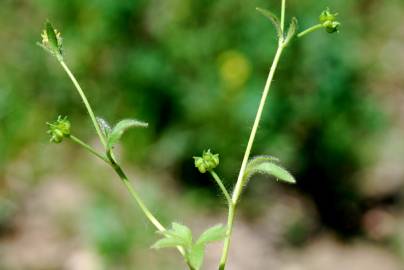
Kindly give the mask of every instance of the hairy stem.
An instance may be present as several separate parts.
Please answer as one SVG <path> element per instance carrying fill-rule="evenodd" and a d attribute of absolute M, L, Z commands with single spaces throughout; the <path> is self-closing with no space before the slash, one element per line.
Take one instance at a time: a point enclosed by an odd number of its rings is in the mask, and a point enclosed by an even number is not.
<path fill-rule="evenodd" d="M 282 39 L 279 40 L 279 44 L 272 64 L 270 70 L 263 92 L 256 116 L 248 142 L 239 173 L 235 188 L 232 195 L 232 203 L 229 209 L 227 225 L 227 235 L 224 241 L 224 245 L 222 255 L 220 262 L 219 270 L 224 270 L 227 261 L 234 221 L 235 215 L 236 206 L 244 185 L 245 185 L 245 180 L 244 175 L 247 163 L 249 159 L 258 128 L 262 115 L 262 114 L 273 78 L 285 45 Z"/>
<path fill-rule="evenodd" d="M 227 202 L 229 205 L 232 204 L 232 200 L 230 195 L 227 190 L 220 178 L 212 169 L 211 171 L 209 171 L 212 176 L 220 188 L 227 201 Z"/>
<path fill-rule="evenodd" d="M 85 94 L 75 77 L 66 64 L 63 60 L 58 59 L 60 64 L 64 69 L 73 83 L 81 98 L 86 108 L 91 119 L 95 129 L 102 144 L 103 144 L 104 148 L 106 148 L 106 143 L 104 135 L 102 133 L 90 104 Z"/>

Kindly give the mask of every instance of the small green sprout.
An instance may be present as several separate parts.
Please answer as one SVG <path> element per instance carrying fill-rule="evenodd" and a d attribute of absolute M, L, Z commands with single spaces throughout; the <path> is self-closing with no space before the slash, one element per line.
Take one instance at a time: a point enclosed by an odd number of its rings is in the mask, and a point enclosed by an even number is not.
<path fill-rule="evenodd" d="M 50 141 L 50 142 L 57 143 L 61 143 L 65 137 L 69 137 L 70 135 L 71 124 L 67 117 L 58 116 L 57 120 L 52 123 L 47 123 L 48 127 L 49 125 L 49 130 L 46 132 L 51 136 Z"/>
<path fill-rule="evenodd" d="M 211 154 L 210 149 L 208 150 L 203 152 L 202 157 L 193 157 L 195 162 L 195 166 L 201 173 L 205 173 L 208 171 L 210 171 L 217 167 L 219 164 L 219 154 Z"/>

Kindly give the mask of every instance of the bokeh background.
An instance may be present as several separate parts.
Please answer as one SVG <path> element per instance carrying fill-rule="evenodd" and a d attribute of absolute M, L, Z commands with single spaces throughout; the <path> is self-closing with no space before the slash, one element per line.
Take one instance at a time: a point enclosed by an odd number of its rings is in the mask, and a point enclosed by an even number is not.
<path fill-rule="evenodd" d="M 152 227 L 145 219 L 111 170 L 69 141 L 56 145 L 49 144 L 45 122 L 54 120 L 59 114 L 69 116 L 74 134 L 98 147 L 88 116 L 70 81 L 55 60 L 35 45 L 45 20 L 50 19 L 64 35 L 65 58 L 86 91 L 97 114 L 114 123 L 120 119 L 133 117 L 149 122 L 149 129 L 128 131 L 117 151 L 133 182 L 154 212 L 167 225 L 172 221 L 182 222 L 192 227 L 196 233 L 211 225 L 225 222 L 226 208 L 224 201 L 211 179 L 194 169 L 192 157 L 209 148 L 221 155 L 218 171 L 230 189 L 234 183 L 276 45 L 275 32 L 270 22 L 255 12 L 256 5 L 279 13 L 280 0 L 67 0 L 0 0 L 0 270 L 26 270 L 185 269 L 180 257 L 173 251 L 156 251 L 147 249 L 157 238 Z M 255 177 L 242 197 L 228 269 L 276 269 L 283 270 L 352 269 L 387 270 L 404 269 L 404 75 L 404 34 L 403 29 L 404 1 L 346 0 L 289 0 L 287 17 L 297 16 L 301 30 L 316 23 L 319 13 L 327 6 L 340 13 L 341 33 L 332 35 L 320 31 L 294 42 L 286 51 L 278 69 L 253 151 L 254 155 L 269 154 L 279 157 L 298 179 L 297 186 L 280 184 L 265 177 Z M 208 248 L 205 269 L 215 269 L 219 257 L 220 243 Z"/>

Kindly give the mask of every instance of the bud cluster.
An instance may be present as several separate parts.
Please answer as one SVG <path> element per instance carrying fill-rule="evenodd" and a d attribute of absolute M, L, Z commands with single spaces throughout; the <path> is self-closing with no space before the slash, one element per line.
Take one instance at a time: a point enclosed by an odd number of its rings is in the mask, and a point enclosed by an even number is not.
<path fill-rule="evenodd" d="M 213 154 L 208 150 L 203 152 L 202 157 L 193 157 L 195 162 L 195 166 L 201 173 L 205 173 L 208 171 L 210 171 L 217 167 L 219 164 L 219 154 Z"/>
<path fill-rule="evenodd" d="M 57 143 L 63 142 L 63 138 L 71 136 L 70 135 L 71 122 L 65 117 L 58 116 L 57 120 L 55 122 L 46 124 L 49 126 L 49 130 L 46 132 L 51 136 L 50 141 L 50 142 Z"/>
<path fill-rule="evenodd" d="M 329 8 L 327 8 L 327 9 L 323 11 L 319 17 L 320 24 L 325 28 L 328 33 L 331 33 L 338 32 L 339 26 L 340 28 L 341 23 L 336 20 L 336 18 L 338 15 L 338 13 L 331 13 Z"/>

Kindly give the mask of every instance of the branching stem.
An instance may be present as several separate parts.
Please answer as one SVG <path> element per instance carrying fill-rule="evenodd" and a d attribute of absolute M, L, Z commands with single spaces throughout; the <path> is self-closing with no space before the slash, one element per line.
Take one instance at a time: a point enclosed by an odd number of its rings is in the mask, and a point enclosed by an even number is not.
<path fill-rule="evenodd" d="M 104 156 L 99 153 L 91 146 L 84 142 L 78 138 L 72 135 L 67 136 L 74 142 L 78 144 L 87 150 L 92 154 L 96 156 L 108 164 L 111 165 L 110 161 Z"/>
<path fill-rule="evenodd" d="M 275 56 L 269 72 L 268 76 L 258 108 L 253 126 L 250 135 L 244 155 L 238 177 L 235 188 L 232 195 L 232 204 L 229 205 L 229 208 L 227 224 L 227 235 L 224 241 L 222 256 L 220 261 L 219 270 L 224 270 L 225 268 L 228 256 L 234 222 L 235 214 L 238 201 L 243 189 L 245 183 L 245 179 L 244 175 L 245 171 L 251 152 L 252 148 L 256 135 L 262 115 L 263 111 L 273 79 L 276 70 L 281 56 L 284 49 L 286 45 L 284 42 L 283 38 L 280 38 Z M 285 14 L 285 0 L 282 0 L 281 23 L 282 30 L 284 26 Z"/>
<path fill-rule="evenodd" d="M 156 227 L 158 231 L 162 232 L 166 230 L 165 228 L 150 211 L 142 200 L 137 192 L 131 184 L 128 178 L 124 172 L 119 164 L 117 163 L 111 150 L 106 150 L 106 157 L 100 154 L 92 147 L 74 136 L 70 135 L 69 138 L 90 152 L 110 165 L 118 175 L 124 184 L 130 194 L 139 206 L 144 214 L 151 223 Z M 75 77 L 66 64 L 63 60 L 58 58 L 59 62 L 66 72 L 73 83 L 81 98 L 84 104 L 91 119 L 98 136 L 105 149 L 107 149 L 106 139 L 102 133 L 90 104 L 84 92 Z M 183 249 L 179 248 L 180 254 L 185 254 Z"/>

